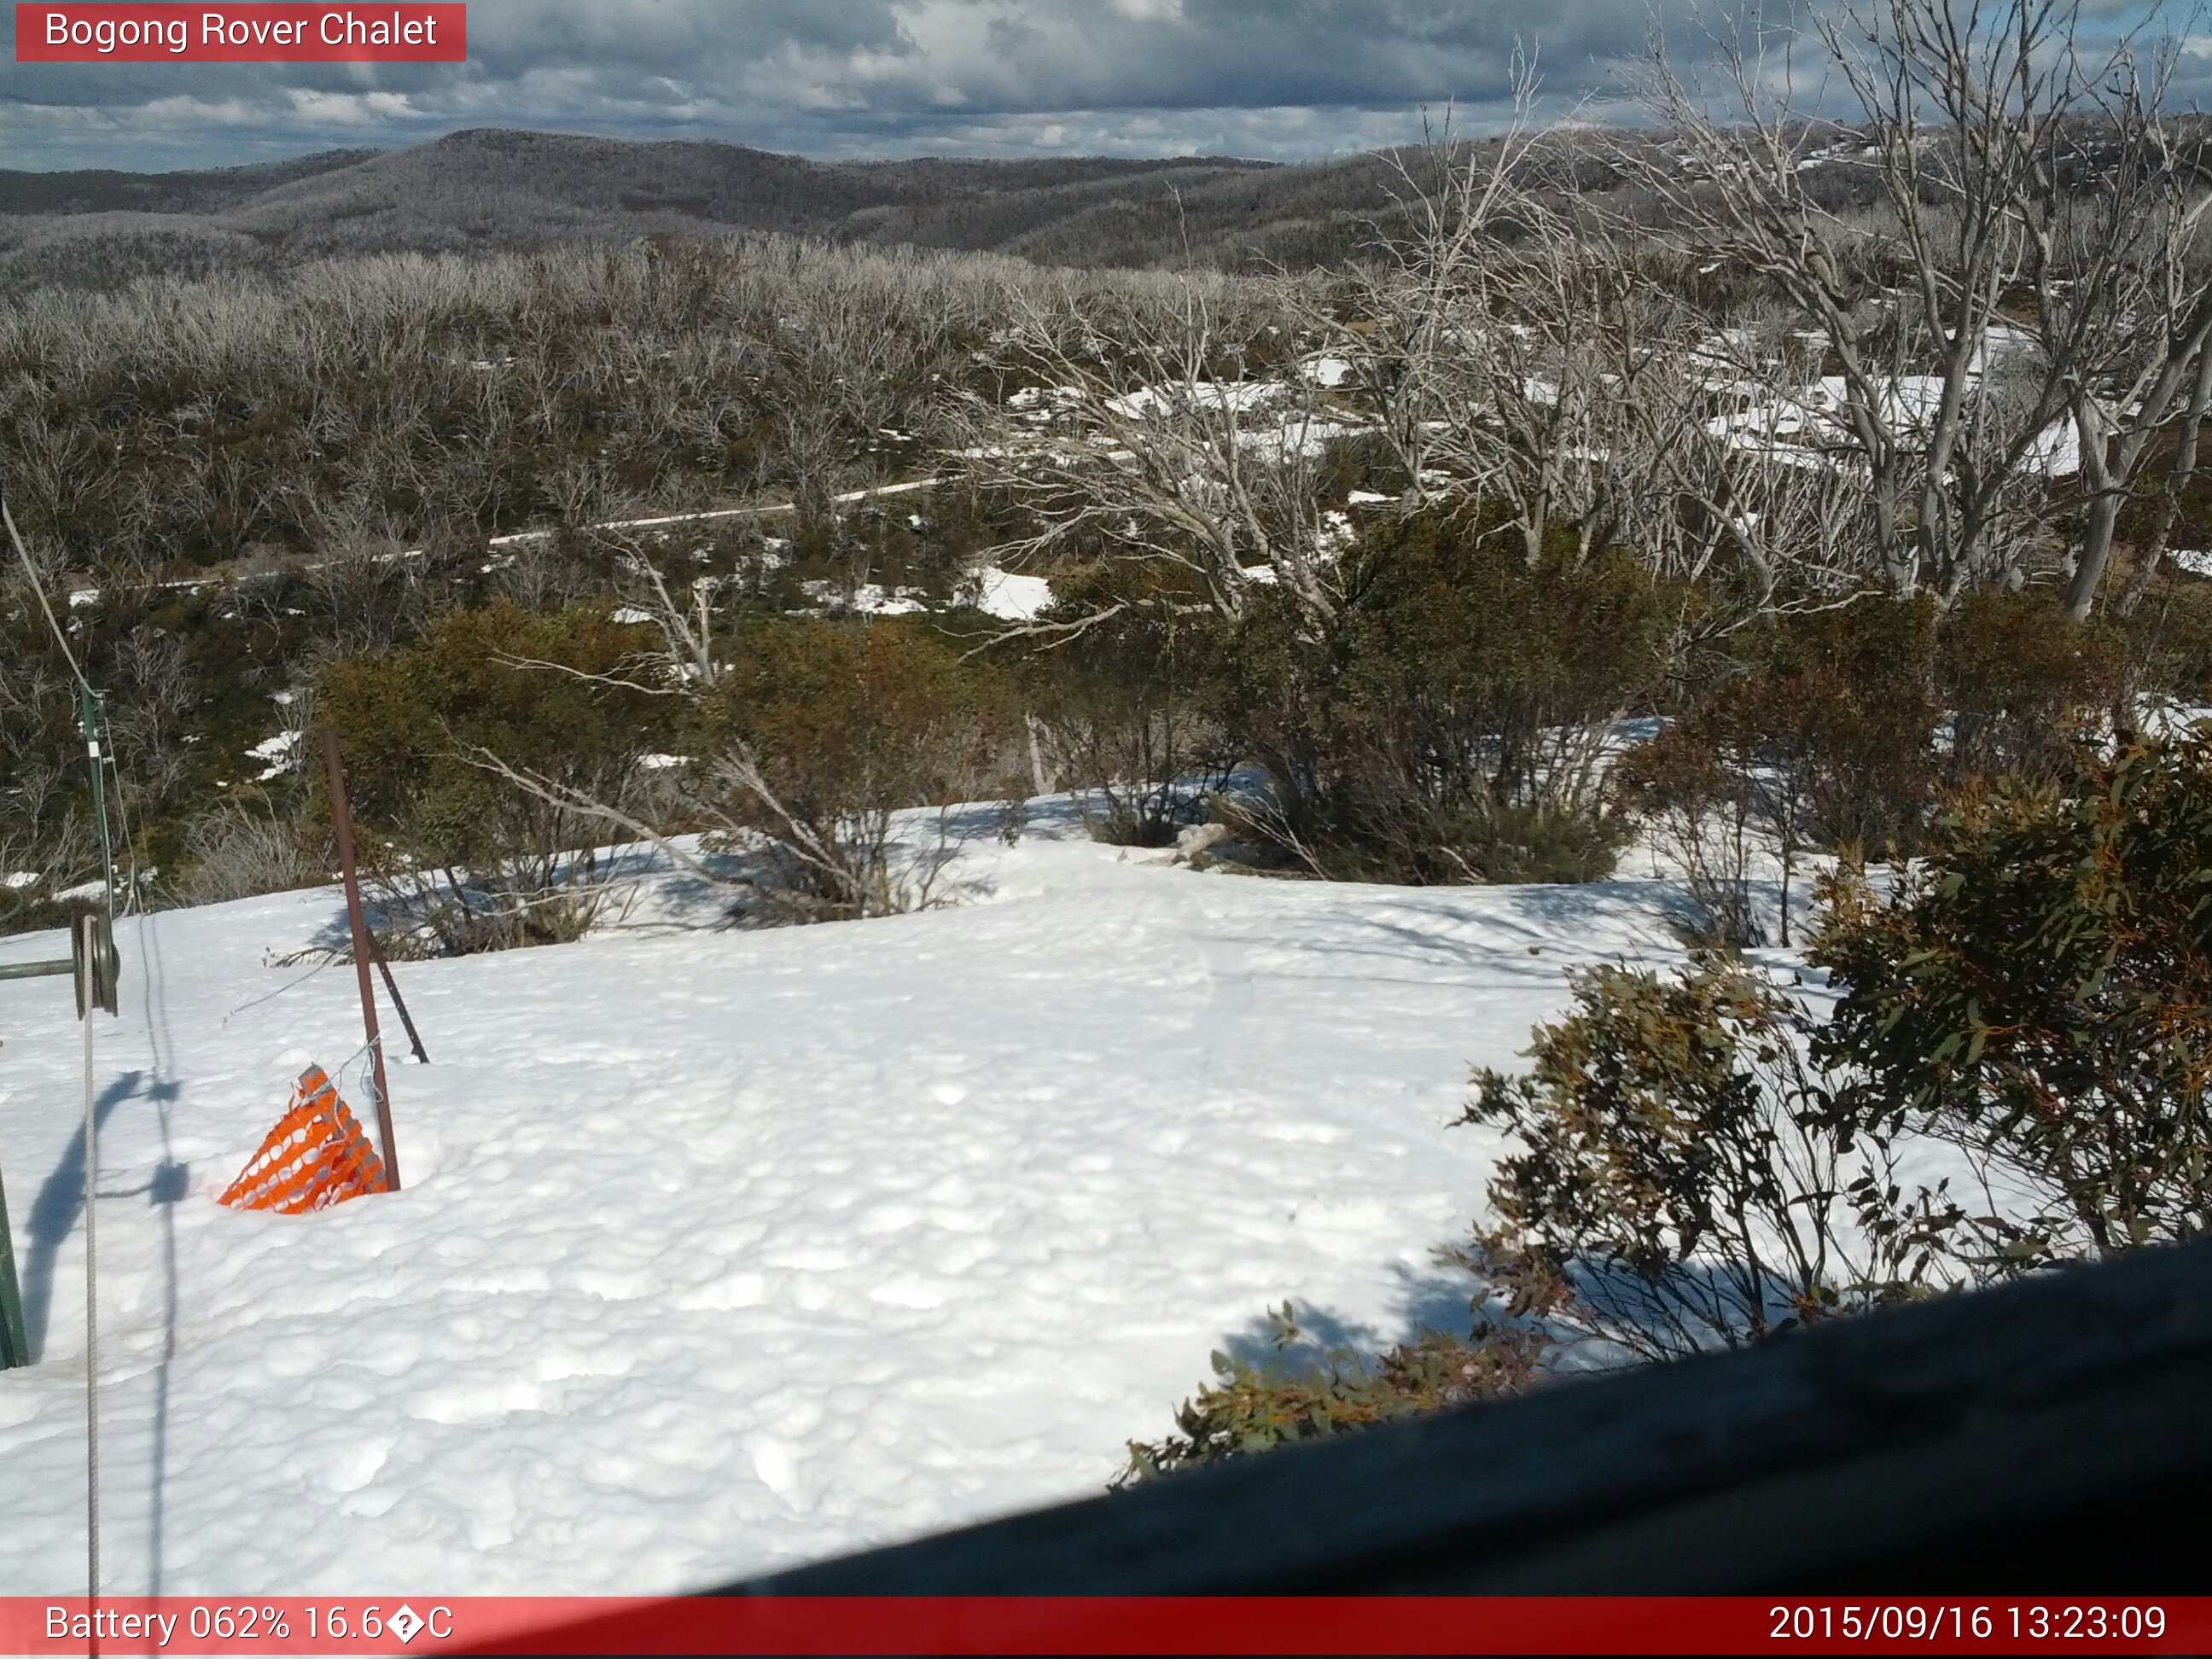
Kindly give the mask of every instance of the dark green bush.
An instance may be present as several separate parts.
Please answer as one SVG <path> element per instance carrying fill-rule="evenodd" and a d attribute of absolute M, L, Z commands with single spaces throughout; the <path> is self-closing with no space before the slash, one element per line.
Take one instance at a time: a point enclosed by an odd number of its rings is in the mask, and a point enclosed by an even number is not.
<path fill-rule="evenodd" d="M 1052 787 L 1070 787 L 1093 837 L 1110 843 L 1152 847 L 1165 844 L 1203 811 L 1201 802 L 1225 770 L 1224 739 L 1202 703 L 1220 647 L 1222 623 L 1201 598 L 1155 567 L 1127 563 L 1098 565 L 1054 574 L 1053 605 L 1038 619 L 1047 630 L 1011 647 L 1026 708 L 1035 718 L 1039 767 Z"/>
<path fill-rule="evenodd" d="M 1504 1130 L 1514 1143 L 1488 1189 L 1495 1224 L 1478 1233 L 1474 1260 L 1518 1314 L 1535 1313 L 1651 1358 L 1756 1341 L 1799 1323 L 1917 1295 L 1960 1276 L 1967 1219 L 1943 1188 L 1903 1194 L 1885 1135 L 1854 1121 L 1841 1107 L 1838 1076 L 1808 1053 L 1817 1024 L 1799 1000 L 1738 957 L 1709 952 L 1672 977 L 1625 968 L 1595 967 L 1571 975 L 1576 1006 L 1564 1019 L 1537 1027 L 1527 1075 L 1481 1070 L 1463 1121 Z"/>
<path fill-rule="evenodd" d="M 1787 775 L 1802 835 L 1813 846 L 1878 850 L 1909 846 L 1927 810 L 1934 781 L 1934 739 L 1941 713 L 1929 675 L 1936 637 L 1934 608 L 1924 598 L 1908 602 L 1869 598 L 1848 607 L 1774 619 L 1750 643 L 1758 654 L 1751 674 L 1722 690 L 1711 723 L 1724 741 Z"/>
<path fill-rule="evenodd" d="M 2137 684 L 2146 693 L 2200 706 L 2212 700 L 2212 578 L 2185 572 L 2155 585 L 2133 614 L 2116 623 Z"/>
<path fill-rule="evenodd" d="M 714 821 L 744 833 L 758 860 L 754 891 L 793 919 L 876 916 L 929 903 L 946 851 L 942 833 L 910 845 L 896 823 L 901 811 L 1002 798 L 1013 775 L 1018 726 L 1003 678 L 917 618 L 760 617 L 745 626 L 735 644 L 736 663 L 702 699 L 701 759 L 690 769 L 687 785 Z"/>
<path fill-rule="evenodd" d="M 2074 739 L 2081 727 L 2103 720 L 2130 685 L 2124 641 L 2105 623 L 2075 623 L 2045 592 L 1976 592 L 1962 595 L 1943 617 L 1937 635 L 1936 698 L 1950 720 L 1950 741 L 1941 762 L 1946 781 L 1955 789 L 1975 778 L 2042 781 L 2065 775 Z"/>
<path fill-rule="evenodd" d="M 1933 783 L 1936 712 L 1926 682 L 1932 613 L 1927 606 L 1870 599 L 1846 609 L 1769 618 L 1737 641 L 1744 656 L 1659 736 L 1622 756 L 1608 781 L 1615 801 L 1675 857 L 1704 912 L 1705 941 L 1735 947 L 1767 943 L 1751 878 L 1761 847 L 1771 845 L 1780 859 L 1780 943 L 1790 944 L 1791 890 L 1801 856 L 1808 848 L 1910 843 Z"/>
<path fill-rule="evenodd" d="M 603 610 L 578 608 L 538 616 L 505 603 L 448 613 L 421 644 L 398 652 L 341 660 L 327 667 L 318 686 L 318 719 L 340 736 L 363 863 L 377 881 L 400 948 L 449 953 L 571 939 L 588 926 L 605 893 L 606 860 L 594 849 L 622 835 L 590 802 L 634 813 L 643 810 L 653 775 L 638 768 L 641 755 L 682 745 L 681 704 L 627 684 L 641 644 L 641 629 L 611 622 Z"/>
<path fill-rule="evenodd" d="M 1112 1484 L 1117 1488 L 1181 1469 L 1335 1435 L 1444 1408 L 1516 1393 L 1534 1383 L 1548 1344 L 1533 1327 L 1485 1324 L 1466 1340 L 1431 1331 L 1369 1362 L 1348 1349 L 1336 1347 L 1302 1364 L 1273 1358 L 1258 1364 L 1217 1352 L 1211 1358 L 1218 1382 L 1204 1387 L 1176 1412 L 1177 1431 L 1158 1443 L 1131 1442 L 1128 1463 Z M 1300 1337 L 1287 1304 L 1272 1316 L 1279 1347 L 1287 1347 Z"/>
<path fill-rule="evenodd" d="M 1605 735 L 1613 720 L 1656 698 L 1663 657 L 1666 618 L 1658 592 L 1633 561 L 1604 552 L 1583 561 L 1564 550 L 1530 566 L 1511 541 L 1471 514 L 1420 514 L 1380 526 L 1346 555 L 1342 613 L 1324 630 L 1280 596 L 1262 596 L 1238 631 L 1222 678 L 1223 720 L 1237 749 L 1267 765 L 1278 787 L 1252 818 L 1317 874 L 1422 883 L 1589 880 L 1608 873 L 1626 833 L 1599 787 Z"/>
<path fill-rule="evenodd" d="M 2098 1252 L 2200 1235 L 2212 1224 L 2212 729 L 2182 738 L 2136 740 L 2113 757 L 2077 747 L 2057 784 L 1972 788 L 1935 821 L 1918 860 L 1879 886 L 1849 869 L 1828 887 L 1829 919 L 1812 953 L 1844 988 L 1821 1052 L 1862 1073 L 1851 1091 L 1853 1115 L 1869 1124 L 1938 1136 L 2023 1167 L 2051 1196 L 2051 1248 L 2064 1250 L 2083 1237 Z"/>
<path fill-rule="evenodd" d="M 1712 939 L 1735 945 L 1766 943 L 1753 912 L 1749 871 L 1759 845 L 1771 846 L 1781 861 L 1781 944 L 1790 945 L 1790 895 L 1802 854 L 1809 850 L 1910 854 L 1942 788 L 2000 776 L 2030 781 L 2053 775 L 2083 724 L 2100 720 L 2122 695 L 2124 657 L 2111 629 L 2072 623 L 2045 593 L 1968 593 L 1939 617 L 1927 603 L 1867 599 L 1843 609 L 1771 618 L 1739 641 L 1744 656 L 1659 738 L 1624 757 L 1611 780 L 1619 800 L 1675 854 L 1707 914 Z"/>

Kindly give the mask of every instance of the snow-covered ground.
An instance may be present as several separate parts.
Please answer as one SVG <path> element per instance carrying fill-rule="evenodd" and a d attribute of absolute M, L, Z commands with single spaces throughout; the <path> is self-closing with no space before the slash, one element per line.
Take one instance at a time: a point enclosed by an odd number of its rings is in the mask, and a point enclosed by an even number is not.
<path fill-rule="evenodd" d="M 981 835 L 957 865 L 963 902 L 909 918 L 760 932 L 720 931 L 703 895 L 665 877 L 619 927 L 576 945 L 397 968 L 434 1064 L 392 1069 L 404 1190 L 302 1218 L 234 1212 L 214 1202 L 274 1121 L 302 1066 L 344 1063 L 361 1042 L 351 969 L 267 966 L 343 926 L 330 889 L 125 921 L 122 1017 L 97 1022 L 105 1582 L 112 1592 L 662 1591 L 690 1587 L 1101 1489 L 1130 1437 L 1158 1437 L 1218 1346 L 1261 1344 L 1267 1306 L 1293 1298 L 1310 1331 L 1371 1343 L 1464 1319 L 1466 1285 L 1430 1261 L 1474 1218 L 1497 1144 L 1488 1131 L 1451 1127 L 1472 1063 L 1506 1064 L 1564 998 L 1563 969 L 1598 957 L 1674 956 L 1669 890 L 1656 884 L 1412 890 L 1203 874 L 1090 842 L 1042 802 L 1017 847 Z M 39 1364 L 0 1376 L 0 1593 L 64 1593 L 83 1582 L 83 1362 L 81 1050 L 64 980 L 0 984 L 0 1155 Z M 0 961 L 54 954 L 52 934 L 0 940 Z M 357 1059 L 342 1085 L 363 1106 Z"/>
<path fill-rule="evenodd" d="M 1052 597 L 1048 580 L 1038 576 L 1013 573 L 995 566 L 984 568 L 976 573 L 978 607 L 987 614 L 1005 621 L 1032 621 L 1051 604 Z"/>

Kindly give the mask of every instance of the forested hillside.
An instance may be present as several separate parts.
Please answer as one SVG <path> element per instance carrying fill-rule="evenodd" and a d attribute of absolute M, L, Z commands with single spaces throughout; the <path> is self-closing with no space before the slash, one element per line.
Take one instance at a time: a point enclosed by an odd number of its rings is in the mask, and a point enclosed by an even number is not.
<path fill-rule="evenodd" d="M 1323 264 L 1356 251 L 1367 222 L 1389 209 L 1388 166 L 1372 155 L 1301 167 L 1223 159 L 820 162 L 714 142 L 647 143 L 537 132 L 477 130 L 392 153 L 337 151 L 276 164 L 179 174 L 0 173 L 0 293 L 52 283 L 105 288 L 143 274 L 270 270 L 304 258 L 373 252 L 517 250 L 655 234 L 691 236 L 766 230 L 848 240 L 1006 252 L 1056 264 L 1139 265 L 1190 259 L 1231 268 Z"/>

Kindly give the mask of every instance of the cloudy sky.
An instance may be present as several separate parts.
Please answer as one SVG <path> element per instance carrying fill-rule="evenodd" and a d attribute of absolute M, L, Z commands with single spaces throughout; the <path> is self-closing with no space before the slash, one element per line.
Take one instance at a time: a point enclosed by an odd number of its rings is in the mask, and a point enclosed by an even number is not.
<path fill-rule="evenodd" d="M 1449 100 L 1470 130 L 1495 125 L 1503 111 L 1516 43 L 1534 48 L 1551 110 L 1565 113 L 1610 86 L 1616 64 L 1640 52 L 1656 26 L 1683 57 L 1699 55 L 1695 0 L 470 0 L 470 62 L 457 65 L 0 65 L 0 165 L 36 168 L 100 166 L 144 169 L 228 164 L 335 147 L 404 145 L 463 127 L 503 125 L 646 137 L 714 137 L 820 157 L 1210 154 L 1292 160 L 1325 157 L 1401 140 Z M 1770 18 L 1796 0 L 1765 0 Z M 2089 0 L 2097 10 L 2141 0 Z"/>
<path fill-rule="evenodd" d="M 818 156 L 1224 154 L 1285 159 L 1322 157 L 1395 141 L 1417 128 L 1421 107 L 1454 100 L 1474 123 L 1498 112 L 1516 40 L 1536 46 L 1550 93 L 1565 100 L 1604 82 L 1608 62 L 1640 48 L 1654 18 L 1644 0 L 470 0 L 470 61 L 463 65 L 0 65 L 0 166 L 155 168 L 228 163 L 337 146 L 404 144 L 464 126 L 507 125 L 654 137 L 710 137 Z"/>

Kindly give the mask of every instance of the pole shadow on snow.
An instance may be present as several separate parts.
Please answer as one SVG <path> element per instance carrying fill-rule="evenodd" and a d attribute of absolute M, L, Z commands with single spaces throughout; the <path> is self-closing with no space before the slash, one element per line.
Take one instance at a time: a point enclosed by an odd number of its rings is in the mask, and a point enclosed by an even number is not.
<path fill-rule="evenodd" d="M 36 1361 L 45 1358 L 46 1338 L 50 1328 L 56 1272 L 60 1248 L 79 1223 L 83 1207 L 86 1152 L 84 1127 L 80 1122 L 56 1168 L 46 1176 L 31 1206 L 25 1226 L 31 1243 L 25 1261 L 22 1288 L 27 1336 Z M 176 1085 L 166 1081 L 145 1086 L 149 1073 L 134 1068 L 113 1078 L 94 1099 L 95 1126 L 103 1127 L 119 1104 L 139 1095 L 162 1105 L 176 1098 Z M 131 1194 L 102 1193 L 102 1197 L 131 1196 L 150 1189 L 140 1188 Z M 155 1182 L 175 1179 L 157 1173 Z"/>
<path fill-rule="evenodd" d="M 175 1352 L 179 1288 L 174 1207 L 189 1190 L 190 1170 L 172 1155 L 168 1110 L 180 1091 L 173 1080 L 149 1081 L 149 1072 L 134 1068 L 117 1075 L 94 1099 L 95 1126 L 103 1129 L 117 1108 L 134 1097 L 150 1101 L 160 1109 L 163 1152 L 146 1186 L 125 1189 L 102 1188 L 96 1195 L 103 1200 L 143 1196 L 161 1212 L 163 1292 L 162 1346 L 156 1372 L 150 1479 L 149 1531 L 150 1595 L 161 1593 L 165 1483 L 171 1371 Z M 86 1138 L 81 1123 L 57 1166 L 41 1185 L 27 1219 L 31 1245 L 24 1263 L 23 1300 L 27 1335 L 36 1363 L 43 1362 L 52 1323 L 58 1262 L 61 1246 L 80 1223 L 83 1207 Z"/>
<path fill-rule="evenodd" d="M 149 1494 L 149 1595 L 160 1595 L 162 1591 L 167 1453 L 172 1368 L 176 1349 L 178 1291 L 175 1207 L 189 1187 L 189 1169 L 170 1157 L 167 1105 L 165 1100 L 162 1113 L 164 1157 L 148 1188 L 149 1202 L 161 1210 L 164 1280 L 163 1340 L 156 1380 Z"/>
<path fill-rule="evenodd" d="M 149 1482 L 149 1595 L 161 1594 L 165 1550 L 166 1472 L 173 1366 L 176 1348 L 179 1297 L 175 1207 L 189 1190 L 190 1168 L 174 1158 L 171 1114 L 179 1091 L 164 1056 L 173 1050 L 160 924 L 140 912 L 137 933 L 142 959 L 141 998 L 155 1085 L 149 1092 L 158 1109 L 162 1155 L 147 1189 L 149 1202 L 161 1212 L 164 1291 L 162 1348 L 156 1371 L 155 1400 Z"/>

